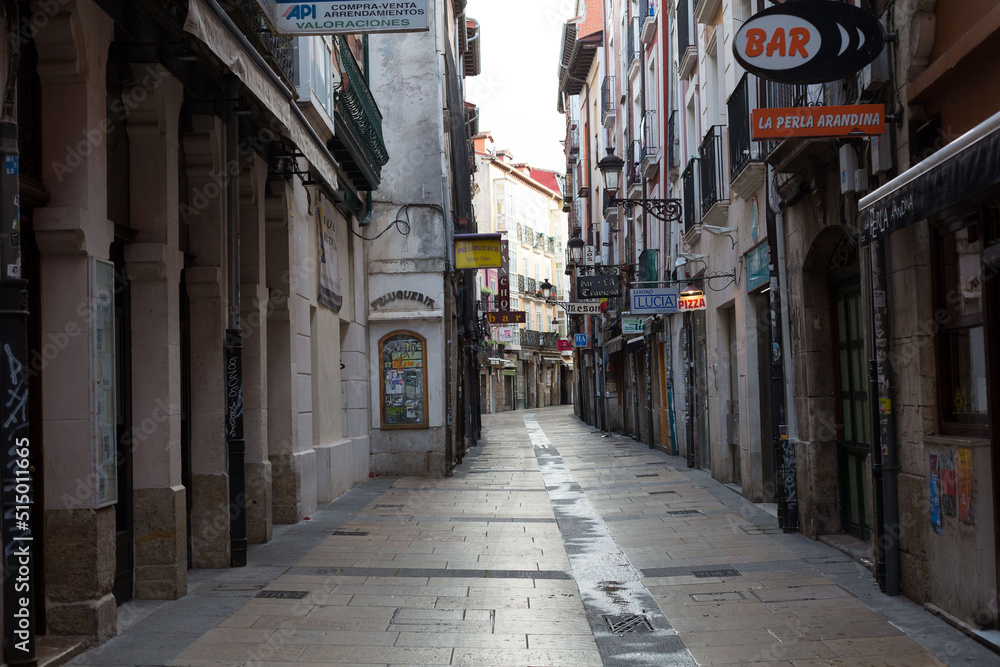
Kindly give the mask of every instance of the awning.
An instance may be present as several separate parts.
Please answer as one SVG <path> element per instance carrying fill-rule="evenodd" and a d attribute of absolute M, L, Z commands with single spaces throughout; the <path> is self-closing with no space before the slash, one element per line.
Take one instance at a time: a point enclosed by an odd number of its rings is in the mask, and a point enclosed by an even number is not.
<path fill-rule="evenodd" d="M 542 356 L 543 361 L 554 364 L 563 362 L 563 359 L 561 357 L 546 355 Z"/>
<path fill-rule="evenodd" d="M 315 133 L 294 101 L 294 95 L 270 69 L 253 47 L 249 44 L 227 16 L 219 14 L 200 0 L 190 0 L 184 30 L 203 42 L 240 80 L 247 88 L 275 117 L 286 132 L 288 137 L 302 153 L 318 174 L 334 190 L 338 189 L 336 162 L 322 141 Z"/>
<path fill-rule="evenodd" d="M 866 245 L 891 233 L 982 194 L 990 188 L 1000 184 L 1000 113 L 997 113 L 959 138 L 860 200 L 859 211 L 861 224 L 860 243 Z"/>

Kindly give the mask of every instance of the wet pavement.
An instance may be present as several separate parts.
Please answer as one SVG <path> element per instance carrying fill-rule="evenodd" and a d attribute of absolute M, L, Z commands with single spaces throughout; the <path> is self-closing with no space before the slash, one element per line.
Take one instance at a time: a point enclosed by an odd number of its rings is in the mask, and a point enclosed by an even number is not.
<path fill-rule="evenodd" d="M 71 664 L 113 666 L 375 665 L 580 666 L 767 665 L 773 667 L 983 665 L 1000 664 L 998 656 L 904 598 L 882 596 L 868 571 L 830 546 L 778 530 L 776 518 L 680 460 L 621 437 L 603 437 L 562 407 L 484 416 L 484 439 L 448 479 L 373 479 L 296 525 L 276 528 L 272 543 L 251 547 L 248 568 L 190 571 L 189 595 L 175 602 L 130 602 L 119 611 L 120 636 L 77 657 Z"/>

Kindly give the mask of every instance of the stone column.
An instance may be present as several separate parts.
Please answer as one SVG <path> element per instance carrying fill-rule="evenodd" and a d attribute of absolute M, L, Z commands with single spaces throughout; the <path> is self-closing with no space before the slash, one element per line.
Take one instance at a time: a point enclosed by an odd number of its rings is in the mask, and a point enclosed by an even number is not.
<path fill-rule="evenodd" d="M 95 348 L 91 275 L 95 259 L 108 259 L 114 226 L 107 220 L 105 63 L 113 32 L 113 21 L 90 0 L 63 2 L 35 36 L 41 85 L 41 107 L 43 182 L 51 198 L 46 208 L 35 209 L 33 224 L 41 256 L 41 283 L 30 288 L 45 290 L 41 314 L 43 339 L 57 345 L 58 353 L 44 356 L 42 397 L 44 474 L 45 508 L 45 561 L 37 566 L 44 567 L 47 623 L 49 633 L 85 635 L 102 640 L 115 634 L 116 606 L 112 591 L 115 568 L 115 507 L 96 507 L 95 437 L 91 362 Z"/>
<path fill-rule="evenodd" d="M 179 285 L 183 259 L 178 246 L 178 118 L 184 93 L 182 85 L 160 66 L 134 67 L 136 84 L 125 92 L 137 104 L 128 113 L 130 164 L 130 223 L 138 231 L 136 242 L 126 246 L 126 265 L 131 281 L 134 540 L 135 550 L 135 597 L 141 599 L 175 599 L 187 593 L 186 499 L 181 474 L 181 401 Z"/>
<path fill-rule="evenodd" d="M 281 194 L 266 199 L 266 282 L 269 293 L 267 351 L 267 432 L 268 454 L 272 467 L 273 519 L 275 523 L 295 523 L 300 519 L 299 500 L 300 481 L 293 460 L 298 434 L 296 364 L 296 329 L 293 314 L 295 300 L 293 292 L 295 279 L 292 272 L 289 214 L 287 201 L 291 201 L 291 188 L 279 180 L 272 182 L 272 188 Z"/>
<path fill-rule="evenodd" d="M 192 566 L 202 568 L 228 568 L 230 563 L 228 471 L 224 426 L 225 398 L 224 367 L 224 337 L 227 323 L 225 279 L 226 269 L 226 210 L 225 181 L 227 170 L 224 146 L 225 128 L 221 120 L 213 116 L 193 116 L 190 132 L 183 137 L 188 183 L 188 202 L 184 210 L 187 220 L 189 245 L 192 250 L 194 266 L 186 268 L 184 281 L 189 300 L 190 371 L 191 395 L 191 538 Z"/>
<path fill-rule="evenodd" d="M 266 285 L 265 246 L 265 190 L 267 164 L 256 154 L 243 157 L 240 184 L 241 324 L 243 335 L 244 408 L 246 528 L 249 543 L 265 543 L 272 538 L 272 509 L 271 464 L 268 458 L 267 432 L 268 426 L 267 393 L 267 330 L 268 294 Z"/>

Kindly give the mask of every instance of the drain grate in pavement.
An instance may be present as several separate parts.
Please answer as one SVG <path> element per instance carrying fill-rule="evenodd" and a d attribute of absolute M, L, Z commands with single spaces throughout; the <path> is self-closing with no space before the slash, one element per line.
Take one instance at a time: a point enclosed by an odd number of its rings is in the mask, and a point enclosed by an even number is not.
<path fill-rule="evenodd" d="M 652 632 L 653 628 L 648 618 L 644 615 L 609 616 L 608 614 L 603 617 L 607 626 L 611 632 L 616 634 L 623 633 Z"/>
<path fill-rule="evenodd" d="M 307 591 L 268 590 L 267 590 L 262 590 L 255 596 L 256 598 L 277 599 L 303 599 L 310 593 Z"/>
<path fill-rule="evenodd" d="M 648 492 L 649 495 L 659 495 L 672 494 L 676 494 L 679 492 L 672 490 L 668 490 L 666 491 L 658 491 Z"/>
<path fill-rule="evenodd" d="M 378 504 L 374 506 L 374 509 L 392 509 L 401 508 L 404 506 L 401 504 Z"/>
<path fill-rule="evenodd" d="M 702 513 L 697 510 L 674 510 L 670 511 L 667 511 L 666 514 L 672 517 L 689 516 L 700 514 Z"/>
<path fill-rule="evenodd" d="M 332 533 L 333 536 L 367 536 L 370 534 L 368 531 L 352 530 L 337 530 Z"/>
<path fill-rule="evenodd" d="M 221 584 L 212 589 L 214 591 L 258 591 L 264 588 L 266 584 L 262 583 L 224 583 L 226 584 Z"/>
<path fill-rule="evenodd" d="M 658 477 L 658 473 L 653 473 L 651 474 L 636 474 L 635 476 L 638 478 L 643 478 Z"/>
<path fill-rule="evenodd" d="M 718 578 L 737 577 L 742 576 L 740 572 L 734 569 L 720 569 L 716 570 L 708 570 L 692 571 L 693 576 L 697 578 Z"/>

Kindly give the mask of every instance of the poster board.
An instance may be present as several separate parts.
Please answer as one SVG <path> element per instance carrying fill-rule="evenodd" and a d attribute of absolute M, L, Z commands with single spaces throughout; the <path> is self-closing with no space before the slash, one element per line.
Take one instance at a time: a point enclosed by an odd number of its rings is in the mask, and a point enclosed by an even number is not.
<path fill-rule="evenodd" d="M 381 428 L 428 428 L 428 399 L 426 366 L 427 352 L 426 339 L 418 334 L 408 331 L 395 331 L 379 340 L 379 350 L 381 362 Z"/>

